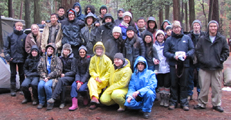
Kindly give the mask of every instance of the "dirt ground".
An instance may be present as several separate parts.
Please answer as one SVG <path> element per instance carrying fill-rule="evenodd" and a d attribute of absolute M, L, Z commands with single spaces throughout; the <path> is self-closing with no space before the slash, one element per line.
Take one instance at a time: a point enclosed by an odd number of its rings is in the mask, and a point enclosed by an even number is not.
<path fill-rule="evenodd" d="M 50 111 L 46 111 L 46 108 L 41 109 L 39 110 L 34 106 L 30 103 L 24 104 L 20 104 L 24 97 L 18 93 L 16 97 L 11 97 L 9 93 L 0 94 L 0 120 L 26 120 L 24 119 L 32 120 L 71 120 L 75 119 L 82 120 L 118 120 L 122 119 L 127 120 L 136 120 L 143 119 L 142 113 L 138 111 L 132 110 L 127 110 L 121 113 L 116 112 L 119 106 L 109 106 L 111 107 L 103 106 L 99 107 L 94 110 L 89 110 L 88 105 L 87 107 L 83 106 L 81 101 L 79 101 L 79 108 L 75 111 L 68 111 L 68 109 L 71 105 L 71 99 L 67 97 L 67 103 L 64 109 L 58 109 L 59 101 L 56 102 L 54 109 Z M 190 107 L 190 111 L 184 111 L 180 108 L 176 108 L 176 109 L 171 111 L 165 108 L 159 106 L 159 101 L 155 101 L 152 110 L 151 115 L 149 119 L 151 120 L 155 119 L 160 120 L 231 120 L 231 92 L 223 91 L 222 94 L 222 106 L 224 110 L 223 114 L 212 109 L 211 98 L 211 91 L 210 89 L 209 98 L 209 102 L 207 105 L 206 109 L 202 110 L 194 110 L 193 107 L 197 102 L 197 94 L 193 94 L 193 99 L 189 103 Z M 223 68 L 231 67 L 231 57 L 229 57 L 227 61 L 224 63 L 225 67 Z M 194 89 L 194 93 L 196 93 L 196 89 Z"/>

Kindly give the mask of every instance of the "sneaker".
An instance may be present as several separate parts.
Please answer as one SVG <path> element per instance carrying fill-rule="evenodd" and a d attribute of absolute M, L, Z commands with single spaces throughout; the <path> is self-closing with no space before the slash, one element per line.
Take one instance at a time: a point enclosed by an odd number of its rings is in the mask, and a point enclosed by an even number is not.
<path fill-rule="evenodd" d="M 56 101 L 52 98 L 51 98 L 46 102 L 50 103 L 54 103 Z"/>
<path fill-rule="evenodd" d="M 185 111 L 189 111 L 189 107 L 187 106 L 183 106 L 183 110 Z"/>
<path fill-rule="evenodd" d="M 174 110 L 175 109 L 175 105 L 170 105 L 168 109 L 170 110 Z"/>
<path fill-rule="evenodd" d="M 223 108 L 219 106 L 213 106 L 213 109 L 220 112 L 224 112 Z"/>
<path fill-rule="evenodd" d="M 59 108 L 62 109 L 66 106 L 65 105 L 63 102 L 62 104 L 60 104 Z"/>
<path fill-rule="evenodd" d="M 48 103 L 47 106 L 47 110 L 52 110 L 54 105 L 53 103 Z"/>
<path fill-rule="evenodd" d="M 44 105 L 43 104 L 39 104 L 37 107 L 37 109 L 42 109 L 42 108 Z"/>
<path fill-rule="evenodd" d="M 117 112 L 121 112 L 125 111 L 125 107 L 119 107 L 119 110 L 118 108 Z"/>
<path fill-rule="evenodd" d="M 206 108 L 199 105 L 197 105 L 193 107 L 195 108 L 193 109 L 204 109 Z"/>
<path fill-rule="evenodd" d="M 38 100 L 33 100 L 32 105 L 37 105 L 38 104 Z"/>
<path fill-rule="evenodd" d="M 31 102 L 31 100 L 25 99 L 20 103 L 25 104 L 29 102 Z"/>
<path fill-rule="evenodd" d="M 100 104 L 98 99 L 97 98 L 93 96 L 91 102 L 92 103 Z"/>
<path fill-rule="evenodd" d="M 148 119 L 150 117 L 150 113 L 148 112 L 144 112 L 143 115 L 145 119 Z"/>
<path fill-rule="evenodd" d="M 12 91 L 11 94 L 11 96 L 15 97 L 16 96 L 16 92 L 14 91 Z"/>

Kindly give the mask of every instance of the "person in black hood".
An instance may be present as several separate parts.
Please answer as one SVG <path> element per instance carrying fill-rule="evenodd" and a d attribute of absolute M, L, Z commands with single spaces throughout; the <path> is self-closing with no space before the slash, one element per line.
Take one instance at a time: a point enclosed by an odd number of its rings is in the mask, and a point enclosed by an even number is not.
<path fill-rule="evenodd" d="M 58 10 L 57 14 L 58 12 L 58 19 L 61 24 L 66 20 L 67 20 L 66 16 L 64 15 L 65 13 L 64 7 L 59 7 Z"/>
<path fill-rule="evenodd" d="M 182 30 L 181 25 L 179 21 L 174 21 L 173 24 L 173 31 L 171 36 L 167 38 L 164 48 L 163 52 L 165 57 L 169 59 L 170 71 L 171 85 L 170 89 L 171 93 L 170 100 L 169 108 L 167 109 L 171 110 L 175 109 L 178 103 L 178 99 L 180 100 L 181 108 L 182 106 L 183 110 L 188 111 L 189 109 L 189 103 L 187 97 L 188 74 L 189 66 L 189 61 L 190 57 L 192 57 L 194 53 L 194 47 L 193 43 L 191 39 L 188 35 L 184 35 L 184 34 Z"/>
<path fill-rule="evenodd" d="M 22 104 L 24 104 L 28 102 L 31 102 L 31 94 L 29 90 L 30 84 L 32 88 L 33 97 L 33 101 L 32 104 L 35 105 L 39 104 L 38 103 L 38 95 L 37 88 L 39 80 L 39 74 L 37 70 L 38 63 L 40 59 L 40 54 L 39 49 L 36 44 L 31 47 L 31 51 L 25 62 L 24 67 L 24 72 L 26 77 L 21 86 L 24 94 L 24 98 L 25 98 L 22 102 Z"/>
<path fill-rule="evenodd" d="M 104 17 L 103 22 L 102 20 L 103 25 L 99 27 L 96 33 L 96 35 L 98 35 L 98 37 L 96 39 L 96 41 L 100 41 L 103 42 L 104 45 L 106 41 L 112 37 L 112 30 L 114 27 L 114 20 L 111 14 L 108 13 L 104 15 Z"/>
<path fill-rule="evenodd" d="M 123 13 L 125 12 L 123 8 L 121 8 L 117 11 L 117 15 L 118 19 L 115 20 L 115 25 L 118 26 L 119 26 L 119 25 L 123 20 Z"/>
<path fill-rule="evenodd" d="M 85 16 L 82 14 L 82 9 L 80 4 L 78 3 L 80 2 L 76 2 L 73 6 L 73 10 L 74 8 L 76 12 L 76 17 L 79 21 L 80 20 L 84 21 Z"/>
<path fill-rule="evenodd" d="M 88 13 L 92 12 L 90 13 L 95 14 L 95 7 L 92 5 L 87 5 L 85 8 L 84 13 L 85 11 L 85 15 L 88 15 Z"/>
<path fill-rule="evenodd" d="M 98 17 L 100 25 L 104 24 L 103 23 L 104 17 L 107 12 L 107 8 L 106 5 L 102 5 L 100 8 L 99 12 L 100 14 Z"/>
<path fill-rule="evenodd" d="M 62 40 L 62 44 L 68 43 L 70 44 L 74 54 L 74 57 L 78 57 L 78 49 L 83 43 L 83 42 L 80 37 L 80 33 L 82 28 L 83 28 L 85 24 L 84 25 L 84 21 L 76 19 L 75 14 L 76 16 L 76 11 L 73 9 L 69 9 L 67 12 L 68 20 L 65 21 L 62 25 L 63 36 Z"/>
<path fill-rule="evenodd" d="M 23 68 L 27 53 L 26 54 L 25 47 L 25 40 L 27 35 L 23 32 L 23 25 L 21 22 L 17 22 L 15 23 L 14 32 L 7 36 L 7 39 L 5 43 L 4 44 L 4 52 L 5 58 L 9 63 L 10 61 L 11 79 L 11 96 L 16 96 L 16 65 L 18 66 L 18 70 L 20 79 L 20 86 L 21 84 L 25 78 L 24 75 Z"/>

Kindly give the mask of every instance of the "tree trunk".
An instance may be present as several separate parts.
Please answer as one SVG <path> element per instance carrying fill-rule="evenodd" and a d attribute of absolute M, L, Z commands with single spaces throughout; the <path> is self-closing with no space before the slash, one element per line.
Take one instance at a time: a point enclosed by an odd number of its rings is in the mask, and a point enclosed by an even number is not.
<path fill-rule="evenodd" d="M 13 17 L 13 13 L 12 4 L 12 0 L 8 0 L 8 15 L 9 17 Z"/>
<path fill-rule="evenodd" d="M 39 0 L 34 0 L 34 23 L 36 24 L 40 24 L 41 20 L 40 19 L 40 13 L 39 4 Z"/>
<path fill-rule="evenodd" d="M 184 5 L 185 7 L 185 29 L 188 33 L 188 8 L 187 3 L 186 1 Z"/>
<path fill-rule="evenodd" d="M 204 0 L 202 0 L 201 6 L 202 6 L 204 17 L 205 17 L 204 22 L 207 23 L 208 23 L 207 20 L 207 16 L 205 10 L 204 4 Z M 206 29 L 207 27 L 206 23 L 205 25 L 204 25 Z M 202 29 L 202 28 L 201 27 L 201 29 Z"/>
<path fill-rule="evenodd" d="M 169 20 L 169 8 L 170 6 L 169 5 L 165 5 L 165 19 Z"/>
<path fill-rule="evenodd" d="M 210 0 L 209 3 L 209 13 L 208 20 L 209 22 L 212 18 L 213 10 L 213 4 L 214 0 Z"/>
<path fill-rule="evenodd" d="M 30 2 L 29 4 L 30 0 L 25 0 L 24 5 L 25 3 L 25 17 L 24 18 L 26 26 L 24 27 L 29 28 L 30 28 L 31 21 L 30 16 L 30 12 L 29 8 L 30 4 L 29 6 Z"/>
<path fill-rule="evenodd" d="M 22 19 L 23 6 L 23 1 L 21 1 L 20 12 L 20 17 L 18 18 Z"/>
<path fill-rule="evenodd" d="M 173 0 L 173 9 L 174 7 L 173 12 L 173 19 L 176 20 L 180 20 L 180 1 L 178 0 Z"/>
<path fill-rule="evenodd" d="M 3 47 L 3 42 L 4 44 L 3 39 L 2 32 L 2 28 L 1 15 L 2 13 L 0 11 L 0 53 L 2 53 Z"/>
<path fill-rule="evenodd" d="M 216 20 L 219 24 L 219 1 L 218 0 L 214 0 L 213 3 L 213 9 L 212 16 L 212 20 Z"/>
<path fill-rule="evenodd" d="M 184 9 L 184 4 L 183 0 L 181 0 L 181 9 L 180 22 L 182 23 L 182 27 L 183 27 L 185 31 L 185 24 L 183 23 L 184 15 L 184 11 L 183 7 Z"/>
<path fill-rule="evenodd" d="M 195 19 L 195 8 L 194 3 L 195 5 L 194 0 L 189 0 L 189 24 L 191 24 Z"/>
<path fill-rule="evenodd" d="M 163 21 L 163 9 L 159 9 L 159 25 L 160 27 Z"/>
<path fill-rule="evenodd" d="M 72 8 L 75 2 L 79 2 L 79 0 L 61 0 L 61 6 L 64 7 L 65 12 L 66 11 L 71 8 Z"/>

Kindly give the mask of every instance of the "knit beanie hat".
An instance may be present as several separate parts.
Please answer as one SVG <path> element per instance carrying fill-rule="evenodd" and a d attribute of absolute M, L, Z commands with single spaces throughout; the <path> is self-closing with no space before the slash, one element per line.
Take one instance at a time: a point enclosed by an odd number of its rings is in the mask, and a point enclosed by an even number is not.
<path fill-rule="evenodd" d="M 84 49 L 87 53 L 87 48 L 83 45 L 79 47 L 78 51 L 81 51 L 79 50 Z"/>
<path fill-rule="evenodd" d="M 213 23 L 217 24 L 217 27 L 219 27 L 219 25 L 217 21 L 213 20 L 212 20 L 208 23 L 207 27 L 209 28 L 209 26 L 212 22 Z"/>
<path fill-rule="evenodd" d="M 125 59 L 122 53 L 117 53 L 114 55 L 114 59 L 117 58 L 122 60 L 124 64 L 125 60 Z"/>
<path fill-rule="evenodd" d="M 112 31 L 112 33 L 117 32 L 121 34 L 121 28 L 117 26 L 115 26 Z"/>
<path fill-rule="evenodd" d="M 167 25 L 165 29 L 167 31 L 170 29 L 172 29 L 172 25 Z"/>
<path fill-rule="evenodd" d="M 129 12 L 127 11 L 123 13 L 123 17 L 128 16 L 132 18 L 132 14 Z"/>
<path fill-rule="evenodd" d="M 146 31 L 143 36 L 143 38 L 144 40 L 146 36 L 151 36 L 152 40 L 153 38 L 153 34 L 151 32 L 147 31 Z"/>
<path fill-rule="evenodd" d="M 100 8 L 99 12 L 101 15 L 101 9 L 106 9 L 107 12 L 107 8 L 106 5 L 102 5 Z"/>
<path fill-rule="evenodd" d="M 201 21 L 197 20 L 194 20 L 192 24 L 193 27 L 194 23 L 199 23 L 200 27 L 202 27 Z"/>
<path fill-rule="evenodd" d="M 133 26 L 129 26 L 126 31 L 127 32 L 130 30 L 134 31 L 135 32 L 136 32 L 135 28 Z"/>
<path fill-rule="evenodd" d="M 156 39 L 159 34 L 163 34 L 165 37 L 165 34 L 162 30 L 158 30 L 155 35 L 155 37 Z"/>
<path fill-rule="evenodd" d="M 181 27 L 181 25 L 180 21 L 175 20 L 172 24 L 173 27 Z"/>

